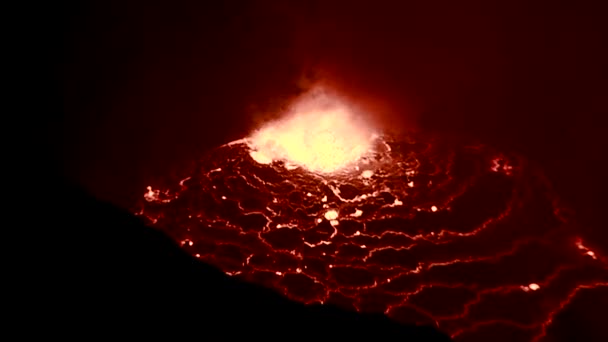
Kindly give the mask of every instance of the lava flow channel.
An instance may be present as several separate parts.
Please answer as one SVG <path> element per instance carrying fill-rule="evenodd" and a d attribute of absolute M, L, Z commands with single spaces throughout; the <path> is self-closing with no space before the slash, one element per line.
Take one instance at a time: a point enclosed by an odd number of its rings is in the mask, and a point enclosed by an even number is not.
<path fill-rule="evenodd" d="M 382 312 L 398 322 L 435 325 L 458 341 L 541 341 L 555 323 L 555 317 L 583 292 L 608 290 L 608 270 L 606 258 L 591 250 L 576 236 L 573 223 L 560 213 L 564 211 L 542 174 L 516 155 L 505 155 L 487 146 L 425 140 L 413 134 L 403 137 L 381 135 L 361 124 L 348 124 L 349 109 L 329 100 L 318 112 L 305 101 L 288 117 L 256 132 L 251 137 L 222 146 L 209 152 L 188 177 L 161 191 L 148 187 L 140 214 L 154 227 L 164 231 L 193 256 L 218 267 L 228 274 L 275 289 L 291 299 L 311 304 L 325 303 L 363 312 Z"/>

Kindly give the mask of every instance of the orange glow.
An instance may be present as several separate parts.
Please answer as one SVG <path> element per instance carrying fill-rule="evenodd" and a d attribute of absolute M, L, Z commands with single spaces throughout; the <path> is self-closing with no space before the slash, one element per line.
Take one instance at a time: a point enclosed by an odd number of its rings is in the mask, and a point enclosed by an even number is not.
<path fill-rule="evenodd" d="M 369 122 L 365 122 L 362 116 L 357 114 L 354 108 L 341 101 L 337 96 L 330 94 L 325 89 L 317 88 L 302 96 L 288 109 L 285 117 L 267 124 L 255 132 L 246 140 L 251 150 L 251 157 L 259 163 L 268 164 L 274 161 L 284 161 L 287 168 L 303 167 L 313 172 L 330 173 L 344 168 L 352 164 L 368 153 L 372 151 L 373 140 L 377 137 L 376 131 Z"/>

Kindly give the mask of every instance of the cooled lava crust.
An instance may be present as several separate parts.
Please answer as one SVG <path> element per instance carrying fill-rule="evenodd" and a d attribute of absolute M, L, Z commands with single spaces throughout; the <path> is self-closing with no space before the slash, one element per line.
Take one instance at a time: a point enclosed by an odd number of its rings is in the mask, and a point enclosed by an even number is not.
<path fill-rule="evenodd" d="M 193 256 L 218 267 L 228 274 L 271 288 L 298 302 L 330 304 L 362 312 L 382 312 L 398 322 L 435 325 L 458 341 L 528 341 L 542 339 L 558 314 L 583 291 L 605 291 L 608 284 L 607 260 L 585 246 L 542 174 L 520 157 L 500 153 L 487 146 L 422 139 L 411 136 L 397 138 L 385 136 L 379 138 L 374 152 L 343 171 L 327 174 L 315 173 L 302 168 L 287 168 L 285 163 L 259 164 L 251 158 L 249 147 L 244 139 L 211 150 L 188 176 L 169 189 L 155 190 L 148 188 L 140 215 L 151 225 L 169 235 Z"/>

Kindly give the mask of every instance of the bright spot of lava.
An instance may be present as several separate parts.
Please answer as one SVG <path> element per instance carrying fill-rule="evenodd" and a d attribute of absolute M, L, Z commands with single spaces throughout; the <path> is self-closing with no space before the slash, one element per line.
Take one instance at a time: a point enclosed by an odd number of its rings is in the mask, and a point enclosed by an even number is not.
<path fill-rule="evenodd" d="M 327 220 L 334 220 L 338 217 L 338 213 L 334 210 L 330 210 L 326 212 L 325 215 L 324 215 Z"/>
<path fill-rule="evenodd" d="M 303 167 L 311 171 L 323 173 L 331 173 L 353 164 L 372 150 L 373 142 L 377 135 L 370 122 L 366 122 L 356 109 L 348 105 L 337 96 L 321 88 L 317 88 L 299 98 L 288 110 L 285 117 L 266 124 L 246 140 L 251 150 L 251 157 L 259 163 L 266 164 L 276 161 L 284 161 L 288 167 Z"/>

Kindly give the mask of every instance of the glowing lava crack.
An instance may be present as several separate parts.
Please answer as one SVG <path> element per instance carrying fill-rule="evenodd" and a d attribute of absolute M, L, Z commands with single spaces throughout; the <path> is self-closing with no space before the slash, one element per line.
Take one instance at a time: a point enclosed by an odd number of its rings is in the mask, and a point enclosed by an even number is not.
<path fill-rule="evenodd" d="M 605 258 L 587 247 L 573 232 L 572 224 L 560 215 L 561 209 L 541 173 L 527 166 L 524 159 L 501 154 L 485 146 L 470 146 L 423 140 L 413 136 L 402 138 L 379 136 L 365 129 L 343 136 L 330 117 L 348 115 L 330 106 L 327 111 L 314 114 L 323 124 L 283 121 L 274 128 L 260 131 L 253 137 L 222 146 L 210 152 L 191 175 L 163 191 L 148 189 L 141 214 L 155 227 L 167 233 L 192 255 L 220 268 L 227 273 L 277 290 L 292 299 L 307 303 L 329 303 L 359 311 L 385 313 L 399 322 L 436 325 L 459 341 L 529 341 L 543 338 L 558 313 L 583 291 L 605 291 L 608 284 L 608 270 Z M 320 134 L 310 141 L 292 132 L 290 125 L 302 125 L 331 135 Z M 339 141 L 334 150 L 326 148 L 327 140 Z M 268 137 L 278 137 L 273 144 Z"/>

